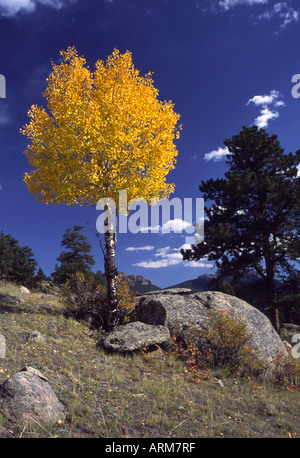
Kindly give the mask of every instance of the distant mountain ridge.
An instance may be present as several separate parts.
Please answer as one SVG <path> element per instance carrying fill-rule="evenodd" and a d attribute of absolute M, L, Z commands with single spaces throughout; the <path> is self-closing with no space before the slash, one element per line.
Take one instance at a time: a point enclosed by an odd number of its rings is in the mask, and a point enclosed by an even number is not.
<path fill-rule="evenodd" d="M 192 292 L 199 292 L 206 291 L 210 289 L 209 285 L 211 281 L 216 280 L 217 276 L 213 274 L 205 274 L 200 276 L 195 279 L 188 280 L 168 287 L 163 289 L 180 288 L 187 288 L 192 290 Z"/>
<path fill-rule="evenodd" d="M 139 275 L 128 275 L 123 272 L 118 272 L 118 275 L 122 280 L 127 282 L 131 291 L 134 292 L 140 293 L 140 294 L 152 291 L 161 290 L 161 288 L 154 284 L 149 280 L 145 279 L 143 276 Z"/>
<path fill-rule="evenodd" d="M 214 286 L 213 281 L 217 279 L 217 274 L 204 274 L 194 279 L 188 280 L 168 287 L 163 289 L 176 288 L 188 288 L 192 290 L 192 292 L 200 292 L 204 291 L 213 290 L 215 285 Z M 232 276 L 228 276 L 222 280 L 234 285 L 245 285 L 250 284 L 254 282 L 258 282 L 263 280 L 254 272 L 250 272 L 240 279 L 241 280 L 234 281 Z M 283 283 L 276 279 L 276 288 L 279 288 Z"/>

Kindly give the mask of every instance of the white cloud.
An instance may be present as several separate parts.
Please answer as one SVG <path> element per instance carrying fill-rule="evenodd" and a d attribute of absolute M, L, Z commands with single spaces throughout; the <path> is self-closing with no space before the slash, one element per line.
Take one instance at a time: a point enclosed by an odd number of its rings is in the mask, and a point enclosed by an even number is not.
<path fill-rule="evenodd" d="M 282 96 L 278 91 L 272 90 L 269 95 L 256 95 L 252 98 L 248 100 L 247 105 L 251 103 L 260 108 L 260 116 L 257 117 L 254 122 L 259 128 L 263 128 L 267 127 L 270 120 L 273 119 L 278 118 L 279 115 L 278 108 L 285 106 L 285 103 L 281 100 Z"/>
<path fill-rule="evenodd" d="M 265 4 L 269 1 L 267 0 L 219 0 L 218 3 L 219 7 L 227 11 L 229 9 L 239 5 L 247 5 L 251 6 L 261 4 Z"/>
<path fill-rule="evenodd" d="M 143 233 L 151 232 L 153 233 L 157 233 L 159 232 L 165 234 L 163 233 L 168 233 L 172 232 L 177 233 L 182 233 L 186 228 L 191 227 L 191 223 L 183 220 L 181 219 L 173 219 L 175 220 L 170 220 L 165 223 L 161 226 L 162 225 L 153 226 L 141 227 L 140 231 Z"/>
<path fill-rule="evenodd" d="M 186 228 L 191 226 L 191 223 L 183 220 L 181 219 L 173 219 L 175 220 L 170 220 L 163 224 L 162 229 L 162 233 L 169 233 L 171 232 L 180 233 L 186 229 Z"/>
<path fill-rule="evenodd" d="M 199 268 L 211 268 L 214 266 L 211 264 L 207 264 L 203 262 L 195 261 L 189 261 L 184 264 L 184 267 Z"/>
<path fill-rule="evenodd" d="M 20 12 L 24 12 L 29 13 L 35 11 L 37 4 L 48 5 L 46 6 L 52 7 L 56 9 L 60 9 L 67 4 L 75 2 L 77 0 L 0 0 L 0 12 L 2 16 L 10 17 Z"/>
<path fill-rule="evenodd" d="M 183 262 L 181 253 L 179 249 L 173 249 L 168 246 L 167 247 L 159 248 L 154 256 L 161 259 L 151 260 L 139 262 L 133 265 L 136 266 L 146 268 L 159 268 L 166 267 L 178 264 Z"/>
<path fill-rule="evenodd" d="M 187 249 L 191 247 L 189 244 L 184 244 L 178 248 L 172 248 L 168 246 L 167 247 L 159 248 L 155 254 L 154 253 L 155 260 L 152 259 L 135 263 L 134 266 L 146 268 L 163 268 L 180 264 L 187 267 L 213 268 L 213 265 L 204 262 L 184 261 L 180 252 L 180 248 Z"/>
<path fill-rule="evenodd" d="M 154 249 L 154 246 L 146 245 L 148 246 L 136 247 L 128 247 L 124 250 L 129 251 L 133 251 L 131 252 L 140 251 L 150 251 Z"/>
<path fill-rule="evenodd" d="M 140 232 L 143 233 L 148 233 L 149 231 L 153 233 L 158 233 L 160 229 L 160 226 L 158 225 L 156 226 L 144 226 L 140 228 Z"/>
<path fill-rule="evenodd" d="M 182 262 L 182 259 L 179 259 L 178 260 L 178 256 L 174 256 L 168 255 L 166 258 L 154 261 L 151 260 L 147 261 L 143 261 L 132 265 L 145 268 L 155 268 L 155 269 L 159 268 L 163 268 L 178 264 L 178 263 Z M 179 254 L 181 258 L 183 257 Z"/>
<path fill-rule="evenodd" d="M 273 90 L 272 90 L 269 95 L 257 95 L 253 97 L 254 98 L 248 100 L 247 105 L 251 103 L 253 103 L 257 106 L 261 106 L 260 105 L 264 106 L 272 104 L 272 105 L 276 106 L 280 106 L 285 105 L 283 101 L 277 100 L 281 97 L 282 97 L 279 91 Z"/>
<path fill-rule="evenodd" d="M 224 148 L 220 147 L 217 149 L 205 154 L 204 159 L 205 161 L 209 161 L 212 160 L 215 162 L 225 159 L 227 154 L 230 154 L 228 148 L 226 147 Z"/>
<path fill-rule="evenodd" d="M 263 0 L 207 0 L 210 5 L 210 9 L 215 12 L 225 12 L 230 11 L 236 7 L 240 6 L 253 7 L 257 6 L 263 8 L 262 12 L 255 11 L 251 15 L 255 22 L 265 20 L 280 20 L 280 30 L 284 29 L 291 23 L 300 21 L 300 11 L 289 5 L 287 1 Z"/>
<path fill-rule="evenodd" d="M 292 22 L 298 22 L 300 18 L 300 12 L 296 10 L 290 6 L 285 2 L 278 2 L 274 4 L 273 8 L 268 10 L 264 13 L 260 14 L 258 17 L 259 20 L 269 20 L 276 17 L 280 19 L 281 23 L 281 29 L 287 28 L 285 27 Z"/>
<path fill-rule="evenodd" d="M 255 123 L 259 128 L 263 128 L 267 127 L 270 120 L 276 118 L 278 118 L 279 114 L 278 112 L 273 112 L 268 109 L 269 108 L 265 108 L 261 110 L 261 115 L 259 116 L 255 119 Z"/>

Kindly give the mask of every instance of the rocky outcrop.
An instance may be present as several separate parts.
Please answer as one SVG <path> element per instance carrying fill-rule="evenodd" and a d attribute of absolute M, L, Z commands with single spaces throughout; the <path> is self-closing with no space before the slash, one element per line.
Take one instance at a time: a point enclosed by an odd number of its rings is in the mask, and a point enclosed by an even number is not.
<path fill-rule="evenodd" d="M 151 281 L 146 279 L 142 276 L 138 275 L 127 275 L 123 272 L 118 272 L 118 275 L 122 281 L 126 281 L 128 284 L 131 291 L 137 293 L 143 294 L 147 292 L 153 291 L 160 290 L 160 288 L 152 283 Z"/>
<path fill-rule="evenodd" d="M 258 355 L 264 358 L 274 357 L 277 353 L 286 354 L 285 346 L 269 320 L 263 313 L 246 302 L 235 297 L 216 291 L 192 293 L 187 289 L 178 289 L 178 288 L 146 294 L 137 298 L 135 314 L 136 320 L 151 325 L 158 325 L 167 327 L 172 335 L 179 331 L 184 339 L 184 332 L 192 327 L 201 328 L 201 324 L 206 320 L 209 310 L 215 311 L 228 310 L 232 316 L 246 321 L 248 330 L 252 335 L 253 347 L 257 349 Z"/>
<path fill-rule="evenodd" d="M 44 375 L 39 371 L 31 367 L 25 367 L 5 381 L 0 387 L 0 409 L 6 417 L 12 420 L 22 421 L 23 424 L 35 422 L 47 424 L 54 424 L 65 419 L 65 407 L 60 403 Z"/>
<path fill-rule="evenodd" d="M 161 345 L 167 343 L 170 339 L 170 333 L 167 327 L 159 325 L 151 325 L 136 321 L 119 327 L 115 329 L 104 338 L 102 342 L 104 348 L 109 351 L 114 352 L 120 352 L 124 353 L 134 351 L 146 347 L 150 347 L 156 345 Z"/>

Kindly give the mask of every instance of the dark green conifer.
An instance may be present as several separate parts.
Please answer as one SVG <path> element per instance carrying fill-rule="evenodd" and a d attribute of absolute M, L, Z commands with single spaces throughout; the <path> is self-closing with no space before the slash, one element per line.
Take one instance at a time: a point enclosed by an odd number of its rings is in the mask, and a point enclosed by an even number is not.
<path fill-rule="evenodd" d="M 61 245 L 67 248 L 68 251 L 62 251 L 57 259 L 60 263 L 60 266 L 56 264 L 55 267 L 55 272 L 51 274 L 55 284 L 64 284 L 68 278 L 70 278 L 72 274 L 79 273 L 83 273 L 88 278 L 92 278 L 93 274 L 90 269 L 95 263 L 93 256 L 89 254 L 91 250 L 91 247 L 87 241 L 87 238 L 80 232 L 83 228 L 83 226 L 76 225 L 71 229 L 67 229 L 62 240 Z"/>
<path fill-rule="evenodd" d="M 205 221 L 204 241 L 190 250 L 182 251 L 183 258 L 189 260 L 198 260 L 206 256 L 208 260 L 214 260 L 220 276 L 234 275 L 235 278 L 240 278 L 246 273 L 254 269 L 264 281 L 265 299 L 269 317 L 276 330 L 280 332 L 279 314 L 276 299 L 275 276 L 288 277 L 294 273 L 300 253 L 299 231 L 300 227 L 300 179 L 297 175 L 297 166 L 300 161 L 300 152 L 284 154 L 276 135 L 270 135 L 263 129 L 254 126 L 248 128 L 244 126 L 240 133 L 224 141 L 228 149 L 227 161 L 228 169 L 224 177 L 201 182 L 200 189 L 207 204 L 213 203 L 206 208 L 207 221 Z"/>

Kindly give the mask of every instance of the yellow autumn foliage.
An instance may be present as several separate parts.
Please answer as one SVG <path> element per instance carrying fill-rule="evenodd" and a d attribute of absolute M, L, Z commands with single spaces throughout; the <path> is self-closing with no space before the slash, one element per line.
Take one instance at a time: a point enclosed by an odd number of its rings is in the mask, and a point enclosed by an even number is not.
<path fill-rule="evenodd" d="M 179 137 L 181 126 L 177 126 L 179 116 L 174 110 L 174 104 L 166 101 L 162 102 L 158 100 L 158 90 L 154 87 L 151 72 L 141 77 L 138 70 L 134 68 L 130 51 L 121 54 L 116 48 L 106 61 L 97 60 L 94 73 L 87 67 L 85 57 L 79 57 L 75 47 L 70 47 L 65 51 L 61 51 L 62 60 L 59 65 L 52 63 L 52 71 L 47 80 L 48 85 L 43 95 L 47 100 L 47 108 L 33 105 L 29 112 L 30 122 L 21 129 L 21 133 L 28 137 L 30 141 L 25 154 L 32 169 L 24 175 L 24 182 L 37 201 L 59 204 L 80 204 L 95 205 L 100 198 L 107 197 L 114 199 L 118 210 L 118 194 L 120 190 L 127 190 L 128 199 L 138 198 L 143 199 L 150 203 L 153 198 L 160 199 L 169 196 L 174 190 L 174 185 L 166 183 L 166 176 L 175 167 L 177 152 L 174 140 Z"/>

